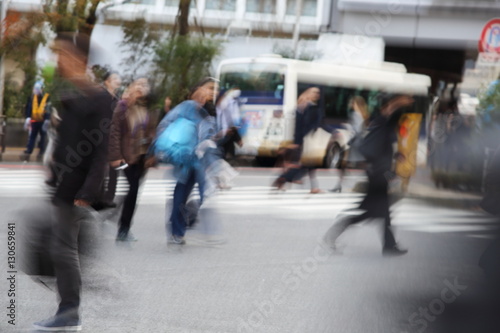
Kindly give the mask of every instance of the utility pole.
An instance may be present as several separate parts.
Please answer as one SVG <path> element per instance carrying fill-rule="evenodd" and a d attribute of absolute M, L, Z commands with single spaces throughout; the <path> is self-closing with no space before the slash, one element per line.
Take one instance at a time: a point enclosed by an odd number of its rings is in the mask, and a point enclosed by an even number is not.
<path fill-rule="evenodd" d="M 296 18 L 293 35 L 293 51 L 294 59 L 297 59 L 298 53 L 298 49 L 297 51 L 300 31 L 300 20 L 302 12 L 303 2 L 303 0 L 296 0 L 296 8 L 295 6 L 296 12 Z"/>

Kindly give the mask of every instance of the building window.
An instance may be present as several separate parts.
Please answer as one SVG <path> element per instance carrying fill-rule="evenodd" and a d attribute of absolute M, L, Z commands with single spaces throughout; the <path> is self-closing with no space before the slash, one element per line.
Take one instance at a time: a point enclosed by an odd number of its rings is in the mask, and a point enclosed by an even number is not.
<path fill-rule="evenodd" d="M 247 0 L 246 3 L 246 10 L 247 12 L 256 13 L 266 13 L 275 14 L 276 12 L 276 0 Z"/>
<path fill-rule="evenodd" d="M 180 0 L 165 0 L 165 6 L 168 7 L 174 7 L 178 8 L 180 3 Z M 191 0 L 190 7 L 190 8 L 194 8 L 195 6 L 195 0 Z M 149 1 L 147 0 L 141 0 L 144 1 Z M 156 0 L 151 0 L 154 1 Z"/>
<path fill-rule="evenodd" d="M 317 4 L 317 0 L 303 0 L 302 16 L 316 16 Z M 287 0 L 286 14 L 289 15 L 295 15 L 296 13 L 296 4 L 297 0 Z"/>
<path fill-rule="evenodd" d="M 206 9 L 220 10 L 229 11 L 235 11 L 236 9 L 236 0 L 207 0 L 206 5 Z"/>

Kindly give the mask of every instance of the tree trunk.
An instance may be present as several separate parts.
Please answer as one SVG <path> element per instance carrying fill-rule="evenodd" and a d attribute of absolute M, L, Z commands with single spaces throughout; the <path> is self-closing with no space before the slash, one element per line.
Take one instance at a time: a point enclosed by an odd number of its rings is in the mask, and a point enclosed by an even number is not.
<path fill-rule="evenodd" d="M 181 0 L 179 4 L 178 24 L 179 26 L 179 35 L 181 36 L 185 36 L 189 34 L 189 27 L 188 22 L 189 12 L 191 1 L 192 0 Z"/>

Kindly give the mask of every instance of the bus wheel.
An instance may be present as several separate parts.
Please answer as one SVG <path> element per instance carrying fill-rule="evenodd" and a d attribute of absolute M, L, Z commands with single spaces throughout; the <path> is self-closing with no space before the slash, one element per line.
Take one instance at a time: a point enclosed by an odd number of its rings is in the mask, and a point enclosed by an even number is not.
<path fill-rule="evenodd" d="M 274 167 L 276 163 L 276 158 L 270 157 L 256 156 L 255 161 L 257 166 L 264 167 Z"/>
<path fill-rule="evenodd" d="M 343 152 L 338 144 L 339 143 L 333 143 L 328 149 L 325 158 L 324 163 L 324 167 L 327 168 L 336 168 L 340 167 L 340 164 L 343 158 Z"/>

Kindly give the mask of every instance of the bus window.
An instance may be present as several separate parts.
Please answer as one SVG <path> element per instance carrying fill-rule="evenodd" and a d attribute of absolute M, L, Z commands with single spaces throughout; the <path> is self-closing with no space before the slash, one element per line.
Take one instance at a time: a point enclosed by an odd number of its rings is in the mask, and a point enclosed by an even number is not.
<path fill-rule="evenodd" d="M 320 88 L 321 92 L 321 98 L 319 102 L 320 106 L 324 111 L 325 117 L 324 123 L 325 129 L 330 130 L 341 125 L 341 123 L 348 121 L 350 109 L 349 104 L 351 98 L 358 95 L 362 96 L 366 99 L 370 92 L 365 90 L 325 85 L 316 85 L 308 83 L 298 83 L 298 95 L 299 95 L 308 88 L 314 86 Z"/>
<path fill-rule="evenodd" d="M 220 82 L 221 92 L 233 88 L 238 87 L 242 92 L 241 96 L 247 100 L 246 104 L 260 104 L 283 105 L 283 95 L 285 87 L 285 76 L 286 66 L 278 64 L 247 63 L 243 64 L 227 64 L 221 68 Z"/>

